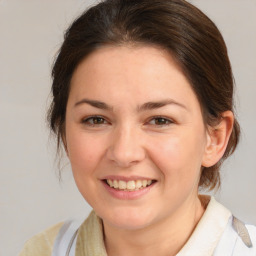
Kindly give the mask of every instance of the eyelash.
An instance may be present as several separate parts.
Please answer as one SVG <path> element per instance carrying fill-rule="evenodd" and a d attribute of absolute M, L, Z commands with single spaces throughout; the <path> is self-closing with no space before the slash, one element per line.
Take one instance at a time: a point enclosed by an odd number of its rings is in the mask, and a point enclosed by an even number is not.
<path fill-rule="evenodd" d="M 93 127 L 101 125 L 105 125 L 106 124 L 105 121 L 108 123 L 108 121 L 106 121 L 106 119 L 102 116 L 91 116 L 87 118 L 82 120 L 82 123 L 89 126 Z M 151 117 L 150 120 L 146 123 L 150 123 L 153 119 L 154 120 L 160 119 L 166 123 L 162 124 L 158 124 L 160 125 L 152 124 L 150 125 L 155 125 L 159 127 L 168 126 L 174 123 L 174 121 L 168 118 L 166 118 L 162 116 L 153 116 L 155 117 Z M 97 119 L 101 119 L 104 123 L 96 124 L 94 123 L 90 123 L 90 121 L 97 120 Z"/>

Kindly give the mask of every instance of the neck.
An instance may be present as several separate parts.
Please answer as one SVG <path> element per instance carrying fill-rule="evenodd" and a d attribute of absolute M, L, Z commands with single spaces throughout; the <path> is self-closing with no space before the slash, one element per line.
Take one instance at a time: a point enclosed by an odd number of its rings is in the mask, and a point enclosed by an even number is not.
<path fill-rule="evenodd" d="M 123 230 L 104 223 L 105 243 L 108 255 L 109 256 L 130 256 L 145 255 L 149 256 L 153 255 L 166 256 L 176 255 L 181 249 L 185 245 L 203 214 L 205 210 L 197 196 L 195 202 L 189 202 L 181 206 L 173 215 L 166 218 L 141 229 L 135 230 Z"/>

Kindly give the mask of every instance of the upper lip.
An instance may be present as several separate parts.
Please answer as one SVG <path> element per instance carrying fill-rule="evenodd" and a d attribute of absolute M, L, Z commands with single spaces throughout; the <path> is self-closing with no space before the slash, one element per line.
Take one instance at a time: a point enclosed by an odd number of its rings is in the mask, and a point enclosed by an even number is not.
<path fill-rule="evenodd" d="M 157 179 L 149 178 L 151 177 L 139 176 L 121 176 L 113 175 L 109 175 L 104 177 L 103 176 L 102 180 L 120 180 L 124 181 L 139 180 L 155 180 Z"/>

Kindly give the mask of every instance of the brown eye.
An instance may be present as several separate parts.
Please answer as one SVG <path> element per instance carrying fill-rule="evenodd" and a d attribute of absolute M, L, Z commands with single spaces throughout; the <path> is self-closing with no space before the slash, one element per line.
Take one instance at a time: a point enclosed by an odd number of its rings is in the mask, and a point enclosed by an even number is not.
<path fill-rule="evenodd" d="M 152 119 L 149 121 L 149 124 L 159 126 L 165 126 L 170 124 L 174 122 L 173 121 L 163 117 L 156 117 Z"/>
<path fill-rule="evenodd" d="M 94 117 L 96 118 L 92 118 L 93 124 L 103 124 L 104 123 L 104 119 L 100 117 Z"/>
<path fill-rule="evenodd" d="M 169 121 L 167 119 L 163 118 L 156 118 L 155 120 L 155 124 L 159 125 L 163 125 L 169 123 Z"/>
<path fill-rule="evenodd" d="M 95 126 L 105 124 L 108 122 L 102 117 L 98 116 L 94 116 L 83 120 L 82 123 L 90 126 Z"/>

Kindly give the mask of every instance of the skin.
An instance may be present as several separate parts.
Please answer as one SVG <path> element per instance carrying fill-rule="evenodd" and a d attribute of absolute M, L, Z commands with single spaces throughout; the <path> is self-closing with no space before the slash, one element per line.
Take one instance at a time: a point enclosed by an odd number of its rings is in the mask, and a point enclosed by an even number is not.
<path fill-rule="evenodd" d="M 200 105 L 188 81 L 172 57 L 163 50 L 150 46 L 121 46 L 111 47 L 107 46 L 95 51 L 80 63 L 74 73 L 71 82 L 71 89 L 66 110 L 66 123 L 64 141 L 77 186 L 83 196 L 103 220 L 105 236 L 105 244 L 109 256 L 117 255 L 121 256 L 130 255 L 174 255 L 179 251 L 189 238 L 205 209 L 202 205 L 198 196 L 198 185 L 201 167 L 214 165 L 224 153 L 232 129 L 233 115 L 228 111 L 223 114 L 223 119 L 217 128 L 211 129 L 204 124 Z M 108 193 L 102 183 L 102 179 L 108 175 L 115 175 L 127 177 L 136 176 L 147 177 L 157 181 L 148 193 L 135 200 L 125 200 L 115 198 Z M 167 100 L 171 103 L 154 109 L 140 108 L 147 102 L 162 102 Z M 98 101 L 109 105 L 108 109 L 98 108 L 103 105 L 88 103 L 88 100 Z M 87 119 L 92 116 L 100 116 L 100 119 Z"/>

